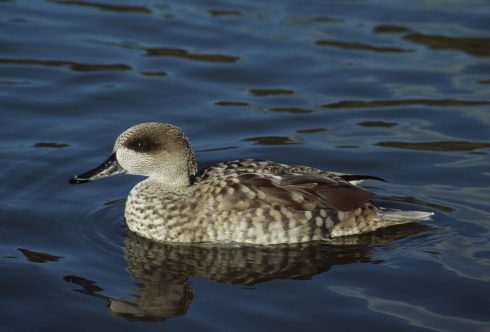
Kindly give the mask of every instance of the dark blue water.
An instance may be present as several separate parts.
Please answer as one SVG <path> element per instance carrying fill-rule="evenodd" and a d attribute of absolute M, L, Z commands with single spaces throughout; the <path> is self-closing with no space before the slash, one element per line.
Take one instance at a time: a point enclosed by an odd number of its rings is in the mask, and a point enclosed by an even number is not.
<path fill-rule="evenodd" d="M 168 330 L 241 331 L 356 330 L 391 331 L 490 331 L 490 20 L 490 4 L 486 0 L 366 1 L 100 1 L 18 1 L 0 1 L 0 108 L 2 112 L 0 138 L 0 261 L 1 331 L 153 331 Z M 365 187 L 387 197 L 391 206 L 436 212 L 433 221 L 424 225 L 389 230 L 335 246 L 320 244 L 268 248 L 171 246 L 147 242 L 128 234 L 123 220 L 124 198 L 139 178 L 122 176 L 82 186 L 69 186 L 67 178 L 99 164 L 111 151 L 114 139 L 124 129 L 144 121 L 170 122 L 182 128 L 190 138 L 201 166 L 228 159 L 259 158 L 386 178 L 390 183 L 369 182 Z"/>

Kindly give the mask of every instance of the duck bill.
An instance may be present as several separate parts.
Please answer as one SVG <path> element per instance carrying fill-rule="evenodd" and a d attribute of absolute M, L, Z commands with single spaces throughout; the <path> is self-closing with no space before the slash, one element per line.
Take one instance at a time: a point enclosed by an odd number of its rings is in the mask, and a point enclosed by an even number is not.
<path fill-rule="evenodd" d="M 118 164 L 115 153 L 113 153 L 110 157 L 99 166 L 80 175 L 76 175 L 69 180 L 70 184 L 79 184 L 93 181 L 123 173 L 125 172 Z"/>

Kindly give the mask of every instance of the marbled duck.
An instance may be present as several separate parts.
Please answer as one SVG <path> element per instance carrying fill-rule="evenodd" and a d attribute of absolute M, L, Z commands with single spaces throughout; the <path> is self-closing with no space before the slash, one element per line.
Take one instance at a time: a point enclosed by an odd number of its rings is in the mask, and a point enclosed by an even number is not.
<path fill-rule="evenodd" d="M 83 183 L 122 173 L 148 176 L 131 190 L 126 202 L 125 217 L 129 229 L 143 237 L 159 241 L 182 242 L 233 242 L 266 245 L 284 243 L 296 243 L 331 239 L 337 237 L 359 234 L 398 224 L 429 219 L 433 213 L 387 209 L 376 206 L 370 201 L 375 195 L 355 185 L 363 180 L 377 178 L 369 176 L 358 176 L 324 171 L 306 166 L 290 166 L 269 161 L 249 160 L 239 160 L 217 164 L 198 174 L 196 162 L 188 139 L 179 128 L 169 124 L 152 122 L 139 124 L 124 131 L 117 139 L 111 156 L 99 167 L 70 179 L 70 183 Z"/>

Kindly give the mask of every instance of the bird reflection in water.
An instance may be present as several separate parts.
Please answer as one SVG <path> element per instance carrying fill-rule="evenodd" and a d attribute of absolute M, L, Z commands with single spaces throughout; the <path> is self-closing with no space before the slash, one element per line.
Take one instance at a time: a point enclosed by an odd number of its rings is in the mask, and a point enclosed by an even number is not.
<path fill-rule="evenodd" d="M 129 232 L 124 241 L 124 250 L 128 265 L 128 270 L 137 286 L 131 299 L 115 299 L 101 294 L 102 290 L 95 282 L 76 276 L 64 276 L 65 281 L 77 284 L 83 288 L 77 291 L 106 300 L 110 311 L 119 316 L 132 320 L 157 321 L 184 315 L 193 299 L 193 288 L 188 277 L 198 276 L 224 283 L 250 285 L 276 279 L 309 279 L 319 273 L 327 271 L 334 265 L 358 263 L 382 263 L 370 257 L 370 250 L 373 245 L 382 245 L 401 238 L 421 233 L 432 228 L 418 224 L 396 226 L 387 231 L 380 231 L 363 235 L 340 238 L 334 243 L 321 242 L 268 246 L 250 246 L 223 244 L 195 245 L 160 243 L 151 241 Z"/>

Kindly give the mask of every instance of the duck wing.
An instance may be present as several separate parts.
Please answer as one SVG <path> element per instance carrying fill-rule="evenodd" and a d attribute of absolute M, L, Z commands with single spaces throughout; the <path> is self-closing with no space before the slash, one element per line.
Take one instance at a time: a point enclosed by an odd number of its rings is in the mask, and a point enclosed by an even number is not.
<path fill-rule="evenodd" d="M 341 211 L 349 211 L 354 210 L 373 198 L 374 194 L 353 185 L 343 180 L 308 174 L 286 174 L 276 175 L 256 173 L 240 173 L 228 178 L 223 185 L 221 200 L 225 205 L 227 209 L 242 210 L 250 208 L 257 208 L 265 205 L 272 206 L 281 206 L 298 210 L 333 209 Z"/>
<path fill-rule="evenodd" d="M 280 185 L 290 190 L 302 193 L 304 196 L 321 203 L 318 208 L 332 208 L 341 211 L 352 211 L 374 198 L 374 194 L 366 190 L 356 186 L 347 181 L 343 181 L 332 178 L 311 175 L 295 174 L 287 174 L 280 176 Z"/>

